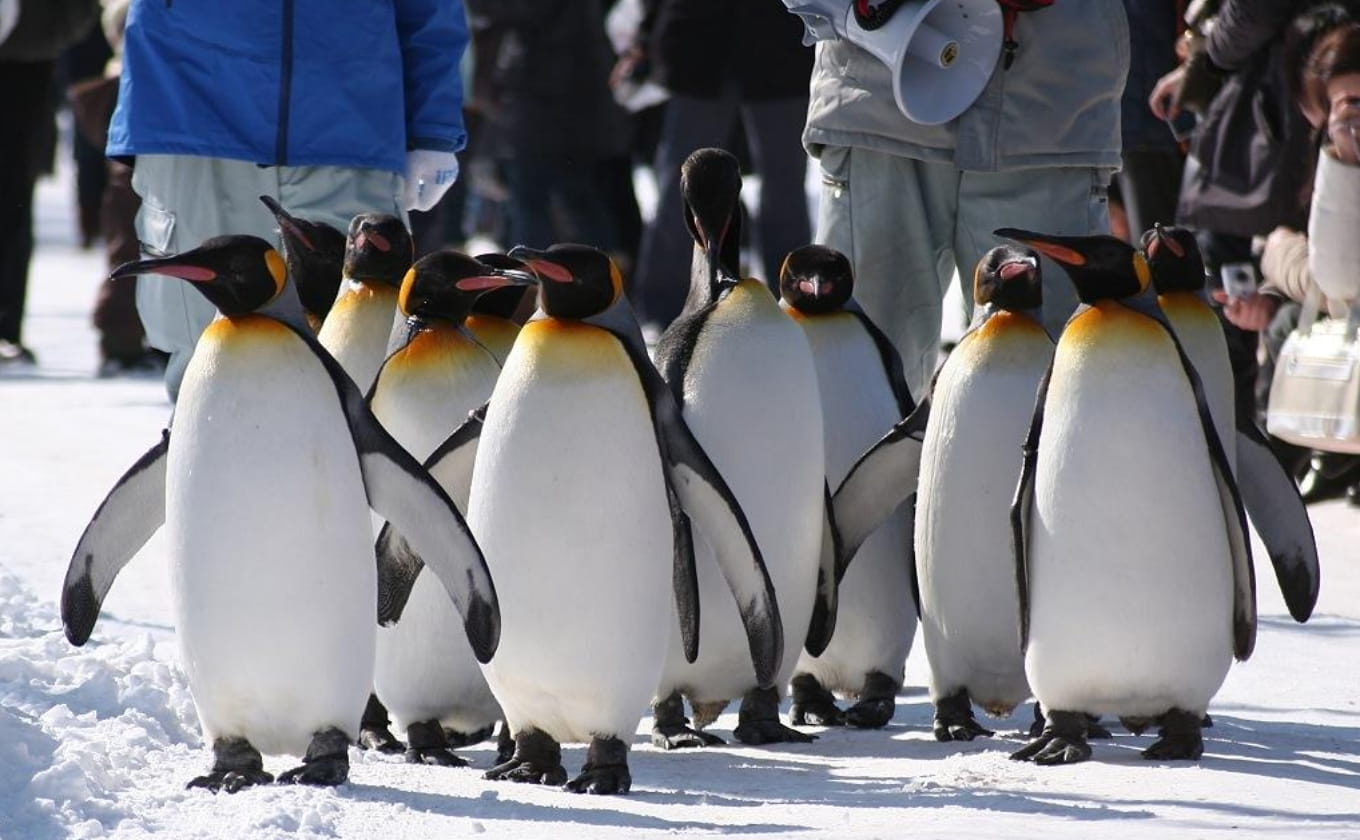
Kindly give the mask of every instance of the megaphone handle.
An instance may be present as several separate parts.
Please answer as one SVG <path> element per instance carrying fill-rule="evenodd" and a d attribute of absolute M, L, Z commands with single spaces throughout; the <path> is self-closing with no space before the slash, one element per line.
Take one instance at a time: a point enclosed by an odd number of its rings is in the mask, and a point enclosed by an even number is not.
<path fill-rule="evenodd" d="M 1014 38 L 1013 31 L 1018 12 L 1016 8 L 1003 4 L 1002 12 L 1003 22 L 1003 42 L 1002 46 L 1003 56 L 1003 70 L 1009 70 L 1015 57 L 1019 44 Z"/>

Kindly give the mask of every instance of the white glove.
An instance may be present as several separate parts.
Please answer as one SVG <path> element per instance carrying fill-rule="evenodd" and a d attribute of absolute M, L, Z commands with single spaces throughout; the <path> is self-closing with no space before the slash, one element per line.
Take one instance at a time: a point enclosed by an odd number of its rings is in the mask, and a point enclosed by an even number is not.
<path fill-rule="evenodd" d="M 408 150 L 403 201 L 406 210 L 427 211 L 434 207 L 456 180 L 460 170 L 455 153 L 422 149 Z"/>

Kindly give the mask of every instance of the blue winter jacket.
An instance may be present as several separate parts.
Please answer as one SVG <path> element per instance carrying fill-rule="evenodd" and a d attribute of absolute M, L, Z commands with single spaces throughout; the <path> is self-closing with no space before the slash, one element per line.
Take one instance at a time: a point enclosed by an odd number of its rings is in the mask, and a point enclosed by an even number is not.
<path fill-rule="evenodd" d="M 459 63 L 469 38 L 462 0 L 133 0 L 126 23 L 123 69 L 118 102 L 109 131 L 108 155 L 173 154 L 239 159 L 269 165 L 339 165 L 404 172 L 408 148 L 460 151 L 467 141 L 462 114 L 463 91 Z"/>

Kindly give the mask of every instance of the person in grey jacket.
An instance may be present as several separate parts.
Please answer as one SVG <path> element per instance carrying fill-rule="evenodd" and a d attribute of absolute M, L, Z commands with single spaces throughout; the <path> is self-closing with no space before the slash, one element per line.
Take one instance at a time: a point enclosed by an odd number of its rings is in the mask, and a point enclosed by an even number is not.
<path fill-rule="evenodd" d="M 935 369 L 944 293 L 957 268 L 966 295 L 970 295 L 973 266 L 996 241 L 991 231 L 1004 226 L 1028 227 L 1055 234 L 1082 235 L 1109 231 L 1107 186 L 1120 161 L 1120 98 L 1129 64 L 1129 32 L 1121 0 L 1060 1 L 1047 8 L 1019 14 L 1014 31 L 1019 47 L 1008 69 L 1000 57 L 989 82 L 975 102 L 954 120 L 939 126 L 912 123 L 895 105 L 888 67 L 846 39 L 818 43 L 803 144 L 821 164 L 823 187 L 815 240 L 841 251 L 851 259 L 856 275 L 855 297 L 898 346 L 913 394 L 920 394 Z M 1075 295 L 1061 270 L 1045 265 L 1044 322 L 1052 332 L 1060 329 L 1076 305 Z"/>

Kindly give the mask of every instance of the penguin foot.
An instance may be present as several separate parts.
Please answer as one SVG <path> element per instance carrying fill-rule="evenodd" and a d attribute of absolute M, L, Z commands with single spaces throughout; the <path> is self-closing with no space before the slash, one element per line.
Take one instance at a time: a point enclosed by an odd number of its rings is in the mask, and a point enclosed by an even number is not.
<path fill-rule="evenodd" d="M 791 684 L 792 703 L 791 722 L 797 726 L 842 726 L 847 722 L 845 713 L 836 705 L 834 695 L 822 686 L 818 680 L 810 674 L 798 674 L 793 677 Z"/>
<path fill-rule="evenodd" d="M 211 772 L 193 779 L 186 785 L 187 789 L 202 788 L 214 793 L 224 790 L 229 793 L 234 793 L 247 787 L 274 782 L 273 776 L 263 770 L 262 755 L 244 738 L 229 737 L 215 740 L 213 744 L 214 762 Z"/>
<path fill-rule="evenodd" d="M 966 689 L 960 689 L 953 694 L 943 697 L 936 702 L 933 726 L 933 734 L 939 742 L 964 741 L 971 741 L 977 737 L 985 737 L 995 735 L 994 731 L 982 727 L 975 719 L 970 698 Z"/>
<path fill-rule="evenodd" d="M 321 786 L 337 786 L 347 781 L 349 767 L 348 750 L 350 742 L 349 737 L 339 729 L 331 728 L 314 734 L 301 766 L 286 771 L 278 776 L 278 782 L 284 784 L 301 784 Z"/>
<path fill-rule="evenodd" d="M 512 782 L 561 786 L 567 781 L 567 774 L 561 763 L 561 748 L 559 743 L 545 733 L 537 730 L 525 730 L 515 735 L 515 748 L 511 759 L 487 771 L 482 778 L 489 780 L 512 781 Z"/>
<path fill-rule="evenodd" d="M 1203 716 L 1173 708 L 1160 718 L 1159 739 L 1142 752 L 1143 757 L 1150 760 L 1197 760 L 1202 756 L 1204 744 L 1201 731 Z"/>
<path fill-rule="evenodd" d="M 1207 712 L 1203 717 L 1201 723 L 1201 728 L 1204 729 L 1213 728 L 1214 722 L 1211 716 Z"/>
<path fill-rule="evenodd" d="M 452 767 L 467 766 L 468 762 L 453 753 L 444 730 L 438 719 L 412 723 L 407 727 L 407 736 L 410 746 L 405 752 L 406 763 Z"/>
<path fill-rule="evenodd" d="M 809 743 L 816 740 L 816 736 L 803 733 L 785 726 L 779 721 L 778 714 L 779 699 L 777 691 L 773 688 L 765 689 L 757 688 L 747 693 L 742 702 L 739 712 L 739 724 L 733 732 L 738 741 L 748 745 L 760 745 L 774 743 Z"/>
<path fill-rule="evenodd" d="M 1028 736 L 1032 739 L 1041 737 L 1046 723 L 1045 717 L 1040 703 L 1036 700 L 1033 705 L 1033 720 L 1027 732 Z"/>
<path fill-rule="evenodd" d="M 658 748 L 667 750 L 703 747 L 726 744 L 722 738 L 705 732 L 698 728 L 690 728 L 688 719 L 684 715 L 683 699 L 679 692 L 674 692 L 665 698 L 653 704 L 654 723 L 651 735 L 652 744 Z"/>
<path fill-rule="evenodd" d="M 1111 731 L 1100 723 L 1100 716 L 1085 714 L 1086 722 L 1086 737 L 1089 739 L 1112 739 L 1113 735 Z"/>
<path fill-rule="evenodd" d="M 1010 756 L 1012 760 L 1029 761 L 1044 766 L 1076 763 L 1086 760 L 1091 756 L 1092 751 L 1085 738 L 1087 726 L 1086 715 L 1074 712 L 1050 711 L 1041 735 L 1023 748 Z"/>
<path fill-rule="evenodd" d="M 375 751 L 386 754 L 401 754 L 405 749 L 405 745 L 391 732 L 388 711 L 375 694 L 371 694 L 361 719 L 361 725 L 358 743 L 361 749 Z"/>
<path fill-rule="evenodd" d="M 508 762 L 513 758 L 515 747 L 514 739 L 507 721 L 502 720 L 497 735 L 497 747 L 496 764 L 500 765 Z"/>
<path fill-rule="evenodd" d="M 863 729 L 884 727 L 890 722 L 895 712 L 895 697 L 901 685 L 898 681 L 878 671 L 870 671 L 866 676 L 859 701 L 846 710 L 846 720 L 849 725 Z"/>
<path fill-rule="evenodd" d="M 588 750 L 587 757 L 581 773 L 564 786 L 568 791 L 603 795 L 628 793 L 631 787 L 631 777 L 627 764 L 628 745 L 616 737 L 593 738 Z"/>

